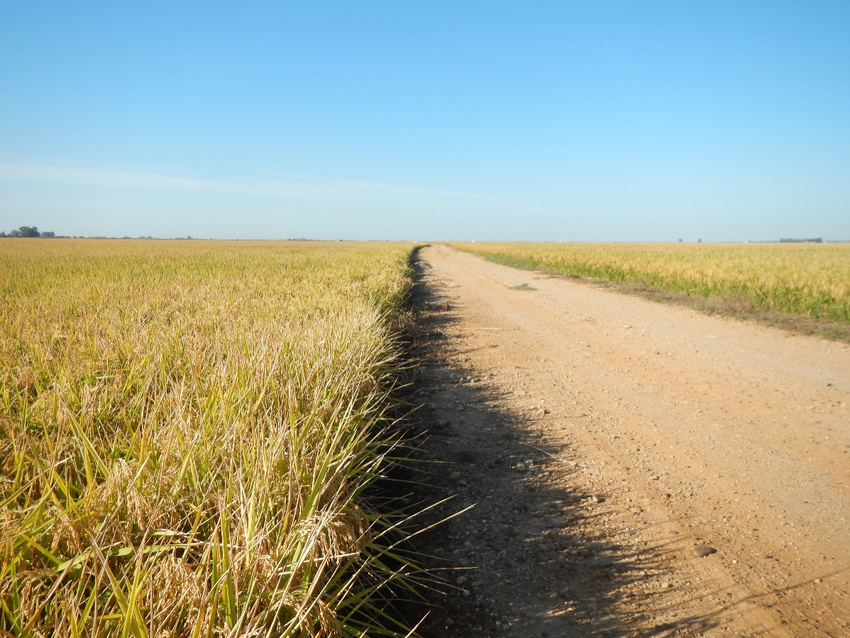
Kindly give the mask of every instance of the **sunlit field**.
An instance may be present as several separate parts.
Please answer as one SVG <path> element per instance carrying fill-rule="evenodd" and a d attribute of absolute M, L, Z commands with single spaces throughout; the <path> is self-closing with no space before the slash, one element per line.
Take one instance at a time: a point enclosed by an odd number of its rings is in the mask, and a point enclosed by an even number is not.
<path fill-rule="evenodd" d="M 558 274 L 571 275 L 683 294 L 694 297 L 720 299 L 735 307 L 760 311 L 786 313 L 835 322 L 850 323 L 850 244 L 785 243 L 781 244 L 678 244 L 560 243 L 453 243 L 456 248 L 483 256 L 494 261 L 522 268 L 542 270 Z"/>
<path fill-rule="evenodd" d="M 410 244 L 293 243 L 17 239 L 0 242 L 0 635 L 15 636 L 356 636 L 378 624 L 404 635 L 376 602 L 392 578 L 402 588 L 407 565 L 394 555 L 388 532 L 392 523 L 370 509 L 363 495 L 386 462 L 389 394 L 394 381 L 396 351 L 392 326 L 410 285 L 407 262 Z"/>

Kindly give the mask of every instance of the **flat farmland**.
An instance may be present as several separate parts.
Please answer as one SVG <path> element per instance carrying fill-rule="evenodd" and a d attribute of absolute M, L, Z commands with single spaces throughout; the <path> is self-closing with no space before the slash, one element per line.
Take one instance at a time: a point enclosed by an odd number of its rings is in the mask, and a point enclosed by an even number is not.
<path fill-rule="evenodd" d="M 464 636 L 834 636 L 850 628 L 847 527 L 850 481 L 850 345 L 619 293 L 666 290 L 752 312 L 802 317 L 822 325 L 845 325 L 847 245 L 646 245 L 462 244 L 500 264 L 445 246 L 426 246 L 412 255 L 410 243 L 13 240 L 0 241 L 0 631 L 16 636 L 324 636 L 409 635 L 386 604 L 415 597 L 427 577 L 397 549 L 399 514 L 388 515 L 369 498 L 369 488 L 395 461 L 392 392 L 401 368 L 397 325 L 417 317 L 417 385 L 407 394 L 426 433 L 408 497 L 437 522 L 416 554 L 449 576 L 418 634 L 426 638 Z"/>
<path fill-rule="evenodd" d="M 0 600 L 0 634 L 13 636 L 284 636 L 359 635 L 380 621 L 380 596 L 390 581 L 403 582 L 404 562 L 386 563 L 388 522 L 361 500 L 362 493 L 381 472 L 388 452 L 386 415 L 398 352 L 393 325 L 408 291 L 409 244 L 80 240 L 21 240 L 0 241 Z"/>

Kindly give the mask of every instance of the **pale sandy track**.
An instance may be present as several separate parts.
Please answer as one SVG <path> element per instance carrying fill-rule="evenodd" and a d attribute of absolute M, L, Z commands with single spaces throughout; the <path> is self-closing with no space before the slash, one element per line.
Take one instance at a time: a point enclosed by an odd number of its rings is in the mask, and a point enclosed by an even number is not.
<path fill-rule="evenodd" d="M 553 460 L 536 479 L 569 492 L 599 496 L 580 524 L 597 538 L 607 535 L 628 550 L 636 574 L 615 587 L 618 624 L 595 634 L 591 618 L 587 635 L 737 635 L 850 636 L 850 409 L 850 348 L 842 344 L 800 336 L 618 294 L 596 286 L 498 266 L 440 245 L 423 249 L 420 254 L 434 298 L 450 304 L 446 354 L 463 354 L 462 366 L 471 378 L 483 379 L 503 411 L 529 416 L 524 426 Z M 562 635 L 581 635 L 556 599 L 518 616 L 506 632 L 512 635 Z M 468 412 L 455 446 L 466 440 L 482 458 L 497 444 L 488 433 L 474 431 L 483 418 Z M 498 506 L 500 474 L 491 493 L 483 484 L 474 496 L 496 512 L 484 521 L 494 529 L 507 508 Z M 486 576 L 481 588 L 498 606 L 500 595 L 533 607 L 532 599 L 514 591 L 501 592 Z M 570 582 L 572 563 L 563 562 L 559 572 L 541 571 L 539 577 Z M 564 551 L 570 529 L 546 538 L 552 552 Z M 434 409 L 451 418 L 452 408 L 445 392 L 435 394 Z M 718 549 L 716 554 L 698 559 L 692 552 L 697 541 Z M 497 552 L 500 535 L 487 528 L 489 552 Z M 636 571 L 650 555 L 653 568 Z M 511 290 L 523 282 L 537 290 Z M 539 616 L 559 617 L 560 626 Z M 484 458 L 480 477 L 490 471 Z M 559 588 L 551 598 L 569 596 Z"/>

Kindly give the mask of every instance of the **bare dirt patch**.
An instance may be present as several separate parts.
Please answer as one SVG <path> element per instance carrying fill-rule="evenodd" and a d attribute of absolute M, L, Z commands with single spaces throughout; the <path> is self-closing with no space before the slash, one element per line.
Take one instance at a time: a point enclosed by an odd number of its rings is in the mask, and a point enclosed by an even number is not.
<path fill-rule="evenodd" d="M 426 535 L 424 548 L 434 566 L 445 569 L 449 583 L 423 629 L 425 636 L 757 636 L 838 636 L 850 633 L 848 592 L 850 493 L 850 347 L 617 294 L 605 289 L 504 267 L 439 246 L 422 249 L 418 258 L 422 366 L 418 385 L 419 417 L 429 429 L 416 499 L 423 503 L 453 496 L 435 515 L 473 508 Z"/>

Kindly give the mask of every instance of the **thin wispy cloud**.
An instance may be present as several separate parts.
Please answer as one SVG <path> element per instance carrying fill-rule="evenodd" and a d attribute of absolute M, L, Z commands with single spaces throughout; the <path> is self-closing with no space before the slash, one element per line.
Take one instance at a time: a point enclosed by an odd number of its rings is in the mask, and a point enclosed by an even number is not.
<path fill-rule="evenodd" d="M 366 198 L 380 194 L 406 197 L 494 201 L 489 196 L 359 180 L 347 180 L 305 175 L 291 175 L 267 176 L 254 180 L 223 180 L 127 171 L 120 171 L 60 164 L 39 164 L 19 162 L 0 161 L 0 180 L 39 182 L 49 184 L 77 184 L 97 187 L 187 191 L 285 197 L 311 200 L 344 201 Z"/>
<path fill-rule="evenodd" d="M 191 190 L 218 192 L 234 191 L 235 184 L 219 181 L 145 173 L 114 171 L 74 166 L 47 164 L 36 164 L 0 161 L 0 179 L 19 181 L 30 181 L 66 184 L 81 184 L 94 186 Z"/>

